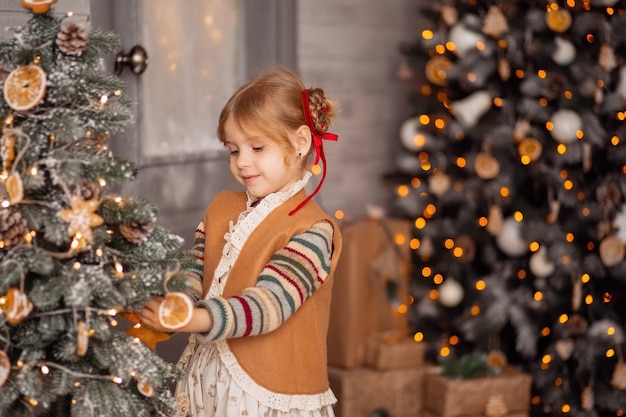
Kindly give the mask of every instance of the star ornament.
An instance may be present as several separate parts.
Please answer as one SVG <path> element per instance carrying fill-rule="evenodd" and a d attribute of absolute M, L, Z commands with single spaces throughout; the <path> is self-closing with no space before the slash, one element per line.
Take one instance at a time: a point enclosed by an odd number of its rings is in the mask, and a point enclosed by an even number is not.
<path fill-rule="evenodd" d="M 46 13 L 50 10 L 51 6 L 58 2 L 55 0 L 22 0 L 22 6 L 31 9 L 33 13 L 38 14 Z"/>
<path fill-rule="evenodd" d="M 74 196 L 70 200 L 71 205 L 70 209 L 61 210 L 58 215 L 64 220 L 69 223 L 68 234 L 73 237 L 81 238 L 88 242 L 92 240 L 93 235 L 92 228 L 100 225 L 104 223 L 104 219 L 94 212 L 98 209 L 100 202 L 96 200 L 91 200 L 83 201 L 80 197 Z"/>

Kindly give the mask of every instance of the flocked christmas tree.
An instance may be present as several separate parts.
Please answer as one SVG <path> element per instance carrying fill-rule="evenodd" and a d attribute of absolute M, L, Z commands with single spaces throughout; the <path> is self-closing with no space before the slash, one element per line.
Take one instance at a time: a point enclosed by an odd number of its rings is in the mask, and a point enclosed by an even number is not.
<path fill-rule="evenodd" d="M 0 116 L 2 120 L 0 196 L 0 415 L 15 417 L 44 413 L 50 416 L 131 416 L 166 415 L 174 406 L 166 383 L 176 372 L 139 338 L 153 346 L 168 336 L 135 326 L 124 332 L 116 328 L 121 313 L 135 323 L 132 311 L 141 307 L 151 295 L 182 288 L 178 279 L 167 280 L 183 258 L 180 249 L 181 239 L 156 224 L 156 207 L 143 199 L 113 195 L 113 190 L 137 177 L 137 167 L 107 151 L 107 138 L 132 121 L 132 104 L 123 94 L 123 82 L 105 71 L 101 55 L 119 50 L 116 35 L 87 27 L 85 22 L 72 21 L 71 16 L 56 17 L 49 9 L 54 0 L 22 1 L 32 12 L 31 20 L 0 41 L 0 66 L 4 71 Z"/>
<path fill-rule="evenodd" d="M 622 0 L 451 0 L 432 3 L 419 11 L 428 21 L 419 39 L 401 46 L 404 62 L 399 75 L 412 79 L 416 86 L 411 96 L 417 113 L 400 128 L 403 151 L 397 159 L 395 211 L 415 221 L 415 257 L 413 286 L 415 302 L 411 310 L 416 337 L 433 343 L 439 356 L 462 355 L 476 351 L 488 353 L 488 364 L 500 367 L 504 361 L 518 365 L 533 374 L 533 410 L 539 414 L 600 415 L 622 415 L 626 409 L 626 365 L 624 361 L 624 338 L 626 318 L 626 266 L 624 245 L 626 241 L 626 2 Z"/>

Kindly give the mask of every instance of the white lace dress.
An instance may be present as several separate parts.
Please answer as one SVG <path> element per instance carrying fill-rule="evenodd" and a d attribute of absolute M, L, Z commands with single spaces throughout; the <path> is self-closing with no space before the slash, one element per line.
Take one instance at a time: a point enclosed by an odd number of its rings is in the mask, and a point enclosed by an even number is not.
<path fill-rule="evenodd" d="M 335 417 L 332 406 L 337 400 L 330 389 L 323 393 L 312 395 L 289 395 L 272 392 L 259 385 L 248 376 L 240 366 L 225 341 L 204 341 L 200 335 L 192 334 L 177 366 L 186 373 L 176 386 L 176 401 L 179 409 L 176 417 Z M 269 195 L 252 208 L 252 204 L 255 200 L 249 196 L 246 210 L 240 214 L 236 224 L 230 224 L 230 231 L 225 236 L 226 243 L 211 286 L 206 298 L 221 296 L 230 269 L 236 260 L 243 245 L 250 234 L 270 212 L 290 198 L 305 186 L 311 174 L 307 173 L 301 181 L 294 183 L 288 191 Z"/>

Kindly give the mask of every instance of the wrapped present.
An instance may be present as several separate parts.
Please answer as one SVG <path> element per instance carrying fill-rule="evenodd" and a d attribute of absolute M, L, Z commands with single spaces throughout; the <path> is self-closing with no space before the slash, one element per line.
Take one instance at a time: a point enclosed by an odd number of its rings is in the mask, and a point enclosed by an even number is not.
<path fill-rule="evenodd" d="M 468 379 L 449 378 L 438 374 L 428 374 L 425 379 L 425 390 L 422 416 L 435 417 L 527 417 L 529 413 L 532 381 L 531 376 L 514 368 L 504 368 L 499 375 Z"/>
<path fill-rule="evenodd" d="M 348 369 L 330 366 L 329 371 L 329 379 L 331 388 L 339 400 L 335 406 L 336 417 L 368 417 L 376 410 L 385 410 L 391 417 L 419 417 L 423 400 L 423 387 L 426 367 L 388 370 L 379 370 L 365 367 Z"/>
<path fill-rule="evenodd" d="M 423 365 L 424 361 L 425 347 L 423 343 L 418 343 L 408 336 L 398 340 L 386 338 L 382 335 L 377 334 L 369 338 L 366 345 L 365 365 L 379 369 L 393 369 L 414 367 Z"/>
<path fill-rule="evenodd" d="M 408 317 L 401 308 L 409 299 L 408 278 L 411 261 L 409 243 L 411 236 L 411 224 L 408 220 L 392 219 L 371 219 L 348 225 L 342 225 L 343 249 L 334 278 L 330 325 L 328 333 L 328 361 L 330 365 L 350 368 L 362 366 L 365 362 L 367 340 L 371 335 L 384 333 L 389 341 L 398 341 L 407 335 Z"/>

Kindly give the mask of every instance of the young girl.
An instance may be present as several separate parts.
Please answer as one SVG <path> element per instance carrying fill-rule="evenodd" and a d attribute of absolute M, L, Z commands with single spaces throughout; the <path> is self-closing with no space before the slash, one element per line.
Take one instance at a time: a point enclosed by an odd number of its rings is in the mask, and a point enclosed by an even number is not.
<path fill-rule="evenodd" d="M 240 88 L 226 104 L 219 118 L 218 137 L 230 151 L 230 171 L 246 192 L 222 192 L 210 203 L 196 232 L 197 272 L 187 271 L 194 279 L 194 293 L 197 303 L 190 323 L 176 331 L 191 332 L 189 340 L 178 364 L 187 374 L 176 386 L 176 398 L 179 409 L 177 416 L 279 417 L 334 416 L 332 405 L 337 401 L 328 385 L 326 354 L 326 343 L 333 274 L 341 249 L 341 236 L 336 224 L 311 198 L 320 188 L 325 177 L 326 167 L 322 139 L 336 140 L 337 136 L 326 132 L 333 115 L 333 104 L 320 88 L 306 89 L 293 71 L 276 69 Z M 313 193 L 306 197 L 304 189 L 312 174 L 306 169 L 308 160 L 313 156 L 324 163 L 324 175 Z M 138 315 L 146 325 L 164 331 L 157 318 L 160 299 L 155 297 Z"/>

